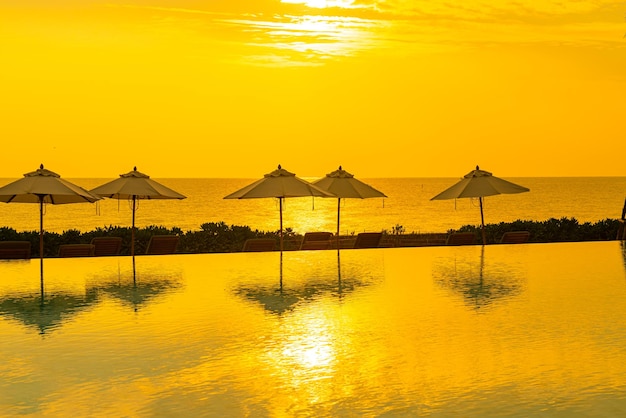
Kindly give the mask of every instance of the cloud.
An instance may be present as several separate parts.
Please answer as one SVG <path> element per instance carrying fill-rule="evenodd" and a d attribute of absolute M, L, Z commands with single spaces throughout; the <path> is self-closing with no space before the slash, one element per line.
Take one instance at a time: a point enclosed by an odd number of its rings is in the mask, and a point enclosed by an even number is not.
<path fill-rule="evenodd" d="M 118 7 L 143 8 L 158 13 L 171 15 L 180 19 L 207 19 L 207 23 L 220 26 L 222 33 L 211 31 L 211 36 L 229 39 L 259 48 L 266 47 L 270 50 L 283 49 L 301 54 L 304 49 L 320 58 L 348 56 L 377 47 L 392 49 L 395 43 L 414 44 L 418 51 L 425 45 L 441 44 L 444 48 L 454 44 L 462 47 L 470 43 L 545 42 L 600 42 L 623 36 L 626 26 L 616 23 L 616 15 L 623 16 L 623 3 L 616 1 L 599 2 L 585 0 L 564 2 L 555 0 L 508 0 L 495 2 L 486 0 L 448 1 L 404 0 L 308 0 L 214 1 L 209 4 L 187 0 L 182 2 L 164 1 L 158 7 L 147 1 Z M 324 8 L 306 5 L 338 5 Z M 303 48 L 303 43 L 309 44 L 309 48 Z"/>
<path fill-rule="evenodd" d="M 362 10 L 375 10 L 383 14 L 399 16 L 457 18 L 461 19 L 474 18 L 495 18 L 499 19 L 505 16 L 520 18 L 538 17 L 545 18 L 556 18 L 560 16 L 578 16 L 601 13 L 607 10 L 613 10 L 617 11 L 623 9 L 623 1 L 609 1 L 601 2 L 585 0 L 576 0 L 564 2 L 559 0 L 518 0 L 498 1 L 476 0 L 456 1 L 452 0 L 446 1 L 410 0 L 359 0 L 355 3 Z"/>

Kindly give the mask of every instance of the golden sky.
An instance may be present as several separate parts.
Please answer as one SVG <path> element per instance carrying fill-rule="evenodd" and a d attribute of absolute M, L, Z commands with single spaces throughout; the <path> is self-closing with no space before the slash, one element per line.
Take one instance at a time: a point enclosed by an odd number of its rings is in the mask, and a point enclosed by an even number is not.
<path fill-rule="evenodd" d="M 114 177 L 135 167 L 155 177 L 258 177 L 275 169 L 278 164 L 302 177 L 320 177 L 341 165 L 358 177 L 461 177 L 477 165 L 500 176 L 623 176 L 626 145 L 626 7 L 623 1 L 562 0 L 282 0 L 3 0 L 0 4 L 0 94 L 0 133 L 4 150 L 0 177 L 14 178 L 43 165 L 65 177 Z"/>

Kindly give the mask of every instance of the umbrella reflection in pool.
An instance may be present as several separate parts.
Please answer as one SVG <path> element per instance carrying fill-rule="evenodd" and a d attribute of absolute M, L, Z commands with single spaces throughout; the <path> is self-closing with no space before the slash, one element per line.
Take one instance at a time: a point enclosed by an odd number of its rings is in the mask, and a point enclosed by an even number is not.
<path fill-rule="evenodd" d="M 481 245 L 479 259 L 475 258 L 475 249 L 480 247 L 463 248 L 455 252 L 453 258 L 443 259 L 433 267 L 433 277 L 438 284 L 462 295 L 469 306 L 476 308 L 485 307 L 498 300 L 506 300 L 521 293 L 524 287 L 524 275 L 522 267 L 511 263 L 497 262 L 492 263 L 486 262 L 485 247 Z"/>
<path fill-rule="evenodd" d="M 0 317 L 8 317 L 18 320 L 28 327 L 36 328 L 42 335 L 59 327 L 77 313 L 90 307 L 98 301 L 97 292 L 87 289 L 84 294 L 78 294 L 60 291 L 50 292 L 45 292 L 43 273 L 43 261 L 40 259 L 40 287 L 37 291 L 0 295 Z"/>
<path fill-rule="evenodd" d="M 283 255 L 280 251 L 279 280 L 279 286 L 276 290 L 273 285 L 240 286 L 235 289 L 235 293 L 252 301 L 259 302 L 267 310 L 276 314 L 282 314 L 292 309 L 299 303 L 302 296 L 294 292 L 283 288 Z"/>
<path fill-rule="evenodd" d="M 91 291 L 102 292 L 117 299 L 137 312 L 141 307 L 149 302 L 153 301 L 161 296 L 169 294 L 182 288 L 182 276 L 178 273 L 167 272 L 162 270 L 154 271 L 141 271 L 138 275 L 136 271 L 135 257 L 132 257 L 132 280 L 130 272 L 126 273 L 119 271 L 117 277 L 113 278 L 97 278 L 88 285 Z"/>
<path fill-rule="evenodd" d="M 341 300 L 345 295 L 371 285 L 382 280 L 384 274 L 371 266 L 355 265 L 349 262 L 342 277 L 342 271 L 339 250 L 335 261 L 333 253 L 325 251 L 317 254 L 310 253 L 299 259 L 292 253 L 288 254 L 295 257 L 289 259 L 289 271 L 286 275 L 288 284 L 284 284 L 283 261 L 283 254 L 279 252 L 275 253 L 280 257 L 279 264 L 279 278 L 278 287 L 272 282 L 267 283 L 264 277 L 258 277 L 258 282 L 253 284 L 241 284 L 233 290 L 235 294 L 253 302 L 259 303 L 269 312 L 280 315 L 292 311 L 303 304 L 313 302 L 323 298 L 336 297 Z M 269 253 L 258 256 L 261 257 L 270 256 Z"/>

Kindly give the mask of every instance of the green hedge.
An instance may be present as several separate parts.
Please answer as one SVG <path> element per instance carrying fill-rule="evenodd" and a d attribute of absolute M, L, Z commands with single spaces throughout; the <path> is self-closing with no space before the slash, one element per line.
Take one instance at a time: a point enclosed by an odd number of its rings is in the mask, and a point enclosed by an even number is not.
<path fill-rule="evenodd" d="M 202 224 L 199 231 L 183 231 L 178 227 L 169 228 L 158 226 L 152 226 L 136 229 L 135 254 L 144 254 L 151 235 L 171 234 L 180 236 L 178 253 L 208 253 L 241 251 L 245 240 L 252 238 L 273 238 L 279 241 L 279 231 L 266 232 L 252 229 L 247 226 L 227 225 L 223 222 Z M 488 243 L 497 243 L 504 232 L 525 230 L 530 232 L 530 242 L 594 241 L 615 239 L 620 224 L 619 220 L 607 219 L 594 223 L 579 223 L 575 218 L 566 218 L 556 219 L 552 218 L 545 221 L 528 221 L 518 220 L 510 223 L 488 224 L 485 229 Z M 123 239 L 121 254 L 126 255 L 130 254 L 131 227 L 108 226 L 83 233 L 73 228 L 62 233 L 46 232 L 44 236 L 44 257 L 57 257 L 59 245 L 75 243 L 89 243 L 92 238 L 102 236 L 117 236 Z M 39 231 L 18 232 L 8 227 L 0 227 L 0 241 L 23 240 L 31 242 L 32 257 L 39 257 Z M 479 243 L 481 238 L 480 226 L 466 225 L 456 230 L 447 232 L 475 232 Z M 303 236 L 294 232 L 291 228 L 287 228 L 284 235 L 286 241 L 296 241 Z M 404 232 L 400 226 L 395 226 L 392 233 Z"/>
<path fill-rule="evenodd" d="M 241 250 L 246 239 L 250 238 L 275 237 L 278 243 L 279 236 L 278 232 L 264 232 L 252 229 L 246 226 L 228 226 L 223 222 L 202 224 L 200 231 L 190 231 L 184 232 L 178 227 L 169 228 L 158 226 L 151 226 L 143 228 L 137 228 L 135 238 L 135 254 L 144 254 L 151 236 L 156 235 L 178 235 L 180 239 L 177 252 L 184 253 L 232 252 Z M 123 239 L 122 244 L 121 255 L 130 255 L 131 227 L 108 226 L 83 233 L 74 229 L 66 230 L 61 233 L 49 232 L 44 233 L 44 257 L 54 257 L 58 255 L 59 246 L 63 244 L 90 243 L 93 237 L 108 236 L 117 236 Z M 5 227 L 0 227 L 0 241 L 18 240 L 19 241 L 31 241 L 31 257 L 39 257 L 39 231 L 18 232 L 11 228 Z M 286 236 L 295 235 L 289 229 Z"/>
<path fill-rule="evenodd" d="M 551 218 L 544 221 L 538 221 L 518 220 L 509 223 L 489 224 L 485 225 L 485 231 L 487 243 L 497 243 L 505 232 L 514 231 L 530 231 L 530 238 L 529 242 L 564 242 L 587 241 L 612 240 L 616 239 L 617 234 L 620 222 L 614 219 L 607 219 L 599 221 L 595 223 L 586 222 L 581 224 L 574 218 L 564 218 L 559 219 Z M 481 235 L 481 229 L 479 225 L 465 225 L 458 230 L 458 232 L 475 232 L 479 243 L 482 240 Z"/>

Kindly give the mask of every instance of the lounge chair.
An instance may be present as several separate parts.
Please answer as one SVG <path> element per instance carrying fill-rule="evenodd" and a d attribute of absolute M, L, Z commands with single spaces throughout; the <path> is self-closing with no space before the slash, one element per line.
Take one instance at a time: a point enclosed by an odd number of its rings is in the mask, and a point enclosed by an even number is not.
<path fill-rule="evenodd" d="M 338 245 L 340 249 L 350 249 L 354 248 L 354 244 L 356 240 L 356 236 L 340 236 L 338 241 L 336 236 L 335 236 L 330 240 L 331 244 L 331 249 L 337 249 L 337 245 Z"/>
<path fill-rule="evenodd" d="M 175 235 L 155 235 L 151 237 L 146 250 L 146 254 L 151 255 L 158 255 L 171 254 L 175 253 L 177 245 L 179 240 L 179 236 Z"/>
<path fill-rule="evenodd" d="M 97 256 L 112 256 L 119 255 L 121 250 L 122 242 L 122 237 L 94 237 L 90 242 L 95 246 L 94 255 Z"/>
<path fill-rule="evenodd" d="M 510 232 L 505 232 L 501 238 L 500 243 L 505 244 L 513 244 L 524 243 L 528 242 L 530 235 L 530 231 L 508 231 Z"/>
<path fill-rule="evenodd" d="M 31 243 L 28 241 L 0 241 L 0 259 L 29 259 L 31 256 Z"/>
<path fill-rule="evenodd" d="M 353 248 L 378 248 L 382 238 L 382 232 L 364 232 L 358 234 Z"/>
<path fill-rule="evenodd" d="M 249 239 L 244 242 L 243 251 L 246 252 L 253 252 L 274 251 L 276 246 L 276 240 L 272 238 L 252 238 L 254 239 Z"/>
<path fill-rule="evenodd" d="M 299 249 L 302 250 L 322 250 L 331 248 L 331 239 L 333 234 L 329 232 L 307 232 L 304 236 Z"/>
<path fill-rule="evenodd" d="M 476 235 L 472 232 L 459 232 L 457 233 L 452 233 L 447 237 L 446 241 L 446 245 L 471 245 L 476 243 Z"/>
<path fill-rule="evenodd" d="M 93 244 L 64 244 L 59 246 L 59 257 L 84 257 L 93 256 L 95 247 Z"/>

